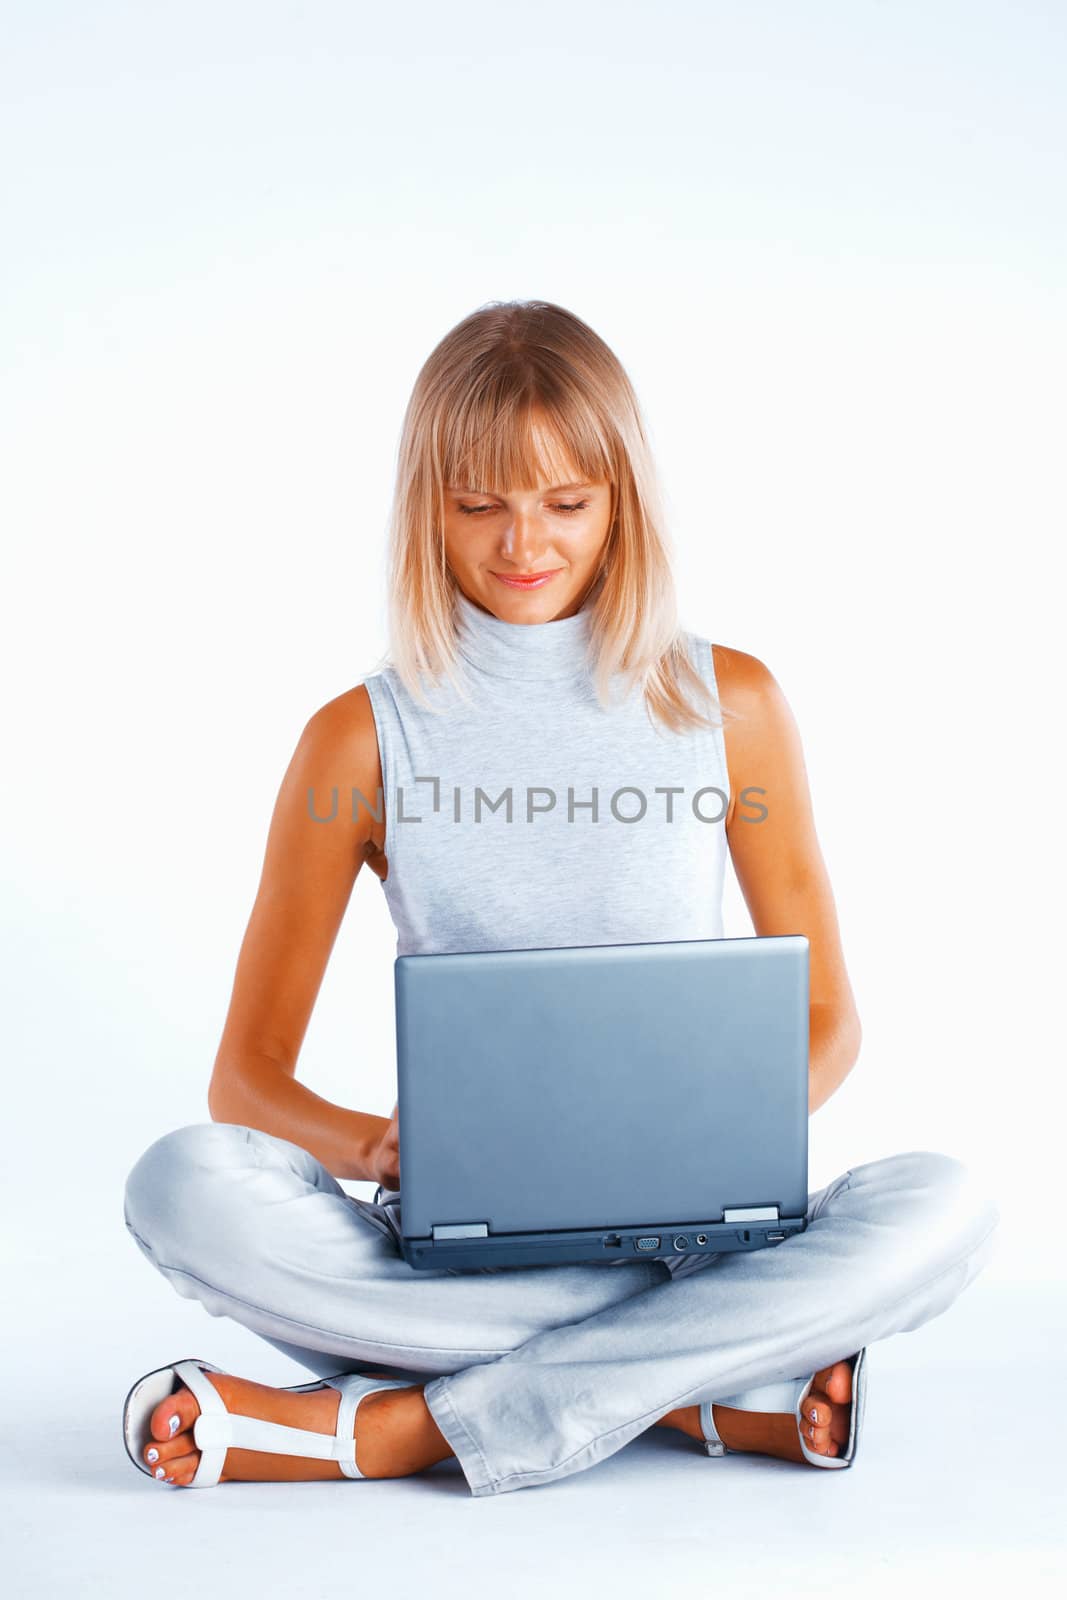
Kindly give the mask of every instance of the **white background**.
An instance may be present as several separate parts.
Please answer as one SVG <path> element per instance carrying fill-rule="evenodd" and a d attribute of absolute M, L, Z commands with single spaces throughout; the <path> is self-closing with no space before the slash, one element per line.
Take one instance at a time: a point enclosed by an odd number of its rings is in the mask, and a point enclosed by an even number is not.
<path fill-rule="evenodd" d="M 1024 1288 L 1057 1279 L 1063 1104 L 1062 591 L 1054 574 L 1064 535 L 1064 11 L 1053 2 L 556 4 L 116 4 L 4 7 L 2 390 L 5 1164 L 9 1248 L 47 1304 L 60 1305 L 64 1270 L 116 1274 L 165 1320 L 175 1299 L 136 1256 L 121 1222 L 124 1175 L 146 1144 L 170 1127 L 207 1119 L 206 1090 L 279 781 L 307 717 L 369 673 L 384 647 L 385 526 L 401 415 L 419 366 L 449 327 L 488 299 L 548 298 L 589 320 L 628 367 L 647 417 L 666 492 L 684 625 L 763 659 L 782 684 L 798 723 L 865 1037 L 858 1067 L 811 1124 L 811 1186 L 885 1153 L 926 1147 L 958 1155 L 998 1192 L 1005 1223 L 988 1280 Z M 298 1076 L 336 1102 L 387 1115 L 394 1101 L 393 928 L 377 878 L 361 874 L 306 1039 Z M 726 934 L 752 931 L 731 879 Z M 174 1337 L 147 1331 L 145 1367 L 165 1358 Z"/>

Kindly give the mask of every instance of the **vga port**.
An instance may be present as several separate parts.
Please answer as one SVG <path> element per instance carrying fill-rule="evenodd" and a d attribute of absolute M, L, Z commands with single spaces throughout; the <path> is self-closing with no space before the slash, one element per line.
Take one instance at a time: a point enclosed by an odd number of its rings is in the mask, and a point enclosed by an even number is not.
<path fill-rule="evenodd" d="M 638 1238 L 636 1242 L 636 1248 L 640 1251 L 652 1251 L 657 1250 L 660 1246 L 661 1241 L 660 1236 L 644 1236 Z"/>

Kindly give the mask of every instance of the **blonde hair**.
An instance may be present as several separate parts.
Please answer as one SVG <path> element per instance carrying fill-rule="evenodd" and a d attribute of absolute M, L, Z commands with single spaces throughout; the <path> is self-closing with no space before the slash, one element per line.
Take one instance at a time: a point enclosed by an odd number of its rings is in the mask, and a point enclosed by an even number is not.
<path fill-rule="evenodd" d="M 446 677 L 463 698 L 470 698 L 459 673 L 453 610 L 457 584 L 445 560 L 445 484 L 471 482 L 492 495 L 539 487 L 563 460 L 589 482 L 611 481 L 611 520 L 599 567 L 584 602 L 590 612 L 590 664 L 597 700 L 606 708 L 612 675 L 622 673 L 625 693 L 640 683 L 649 713 L 674 730 L 722 725 L 722 708 L 689 657 L 680 623 L 656 475 L 636 395 L 619 359 L 585 322 L 560 306 L 540 301 L 489 302 L 460 321 L 433 350 L 417 377 L 403 420 L 389 530 L 389 655 L 402 682 L 419 704 L 436 711 L 422 691 L 421 674 L 435 684 Z M 560 452 L 555 463 L 544 460 L 545 438 Z M 687 702 L 686 691 L 694 692 L 705 711 Z"/>

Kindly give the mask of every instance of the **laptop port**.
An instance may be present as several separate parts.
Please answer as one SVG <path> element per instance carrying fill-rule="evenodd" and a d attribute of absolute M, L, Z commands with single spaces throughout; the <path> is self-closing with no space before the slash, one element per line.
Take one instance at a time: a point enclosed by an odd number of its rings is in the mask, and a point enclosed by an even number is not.
<path fill-rule="evenodd" d="M 697 1244 L 701 1246 L 707 1243 L 707 1234 L 698 1234 L 696 1237 Z"/>
<path fill-rule="evenodd" d="M 606 1237 L 603 1241 L 604 1247 L 621 1247 L 622 1243 L 621 1237 L 617 1234 L 613 1234 Z"/>
<path fill-rule="evenodd" d="M 676 1251 L 683 1251 L 689 1248 L 689 1239 L 684 1235 L 677 1235 L 673 1241 L 673 1246 Z"/>
<path fill-rule="evenodd" d="M 644 1236 L 637 1239 L 636 1244 L 637 1251 L 651 1251 L 659 1249 L 661 1242 L 660 1236 Z"/>

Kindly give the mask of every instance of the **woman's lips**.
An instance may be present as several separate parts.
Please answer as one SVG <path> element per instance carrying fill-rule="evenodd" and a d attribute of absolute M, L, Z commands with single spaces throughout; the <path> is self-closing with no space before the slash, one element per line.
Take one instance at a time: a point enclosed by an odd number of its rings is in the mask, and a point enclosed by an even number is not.
<path fill-rule="evenodd" d="M 510 587 L 523 590 L 529 590 L 540 588 L 558 574 L 563 569 L 557 569 L 551 572 L 534 574 L 520 577 L 498 573 L 492 573 L 496 578 Z"/>

